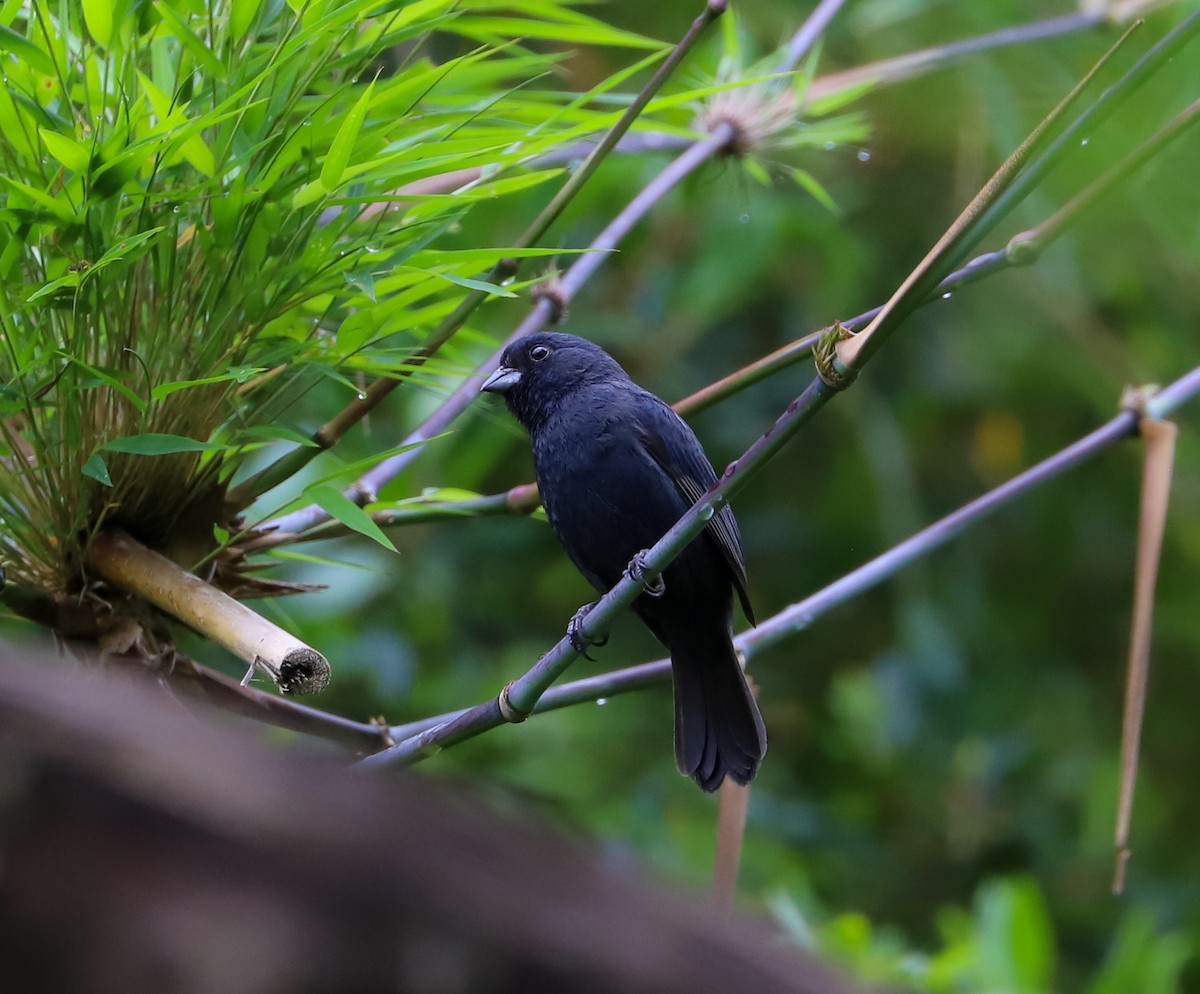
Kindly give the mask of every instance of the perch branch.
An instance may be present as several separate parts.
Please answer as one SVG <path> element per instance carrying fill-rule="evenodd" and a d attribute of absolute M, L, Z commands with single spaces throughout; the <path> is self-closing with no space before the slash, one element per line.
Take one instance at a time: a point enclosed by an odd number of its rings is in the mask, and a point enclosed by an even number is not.
<path fill-rule="evenodd" d="M 1071 445 L 955 511 L 806 598 L 791 605 L 735 639 L 735 648 L 747 660 L 808 628 L 816 620 L 895 575 L 908 566 L 951 541 L 968 528 L 1022 496 L 1046 484 L 1119 441 L 1137 434 L 1140 416 L 1124 409 L 1117 416 Z M 487 730 L 506 721 L 495 707 L 495 724 L 483 723 L 493 712 L 494 701 L 469 709 L 458 710 L 390 728 L 402 754 L 391 759 L 391 752 L 368 758 L 361 765 L 373 766 L 391 762 L 414 762 L 444 746 Z M 670 660 L 660 659 L 552 687 L 529 712 L 539 713 L 641 690 L 670 678 Z M 1152 396 L 1145 406 L 1146 417 L 1163 419 L 1200 394 L 1200 366 Z M 457 726 L 458 739 L 442 739 L 437 730 Z M 476 724 L 469 734 L 461 725 L 469 715 Z M 414 748 L 419 739 L 426 738 L 421 749 Z"/>

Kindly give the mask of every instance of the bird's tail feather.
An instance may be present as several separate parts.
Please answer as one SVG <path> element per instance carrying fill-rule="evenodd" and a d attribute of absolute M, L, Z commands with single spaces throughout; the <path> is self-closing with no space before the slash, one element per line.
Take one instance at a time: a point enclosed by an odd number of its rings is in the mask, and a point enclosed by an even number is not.
<path fill-rule="evenodd" d="M 679 772 L 691 777 L 704 791 L 715 791 L 727 775 L 739 784 L 749 783 L 754 777 L 766 752 L 766 732 L 760 713 L 748 686 L 730 640 L 710 636 L 700 641 L 677 641 L 671 645 L 675 706 L 675 752 Z"/>

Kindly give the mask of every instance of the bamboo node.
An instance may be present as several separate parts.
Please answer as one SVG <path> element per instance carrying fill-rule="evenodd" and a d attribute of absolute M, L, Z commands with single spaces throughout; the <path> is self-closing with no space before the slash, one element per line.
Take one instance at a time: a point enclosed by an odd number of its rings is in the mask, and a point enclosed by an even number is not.
<path fill-rule="evenodd" d="M 818 339 L 813 351 L 816 372 L 822 381 L 833 390 L 840 391 L 847 389 L 857 377 L 857 371 L 848 368 L 839 361 L 836 347 L 840 342 L 853 339 L 853 333 L 838 321 Z"/>

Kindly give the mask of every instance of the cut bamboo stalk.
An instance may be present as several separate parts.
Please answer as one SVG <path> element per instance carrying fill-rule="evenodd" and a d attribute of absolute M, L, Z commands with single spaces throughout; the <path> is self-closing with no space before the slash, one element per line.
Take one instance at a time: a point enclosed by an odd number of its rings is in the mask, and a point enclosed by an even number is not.
<path fill-rule="evenodd" d="M 226 594 L 121 531 L 102 532 L 92 543 L 88 565 L 99 577 L 143 599 L 249 663 L 268 672 L 284 694 L 322 692 L 329 682 L 330 668 L 325 656 Z"/>

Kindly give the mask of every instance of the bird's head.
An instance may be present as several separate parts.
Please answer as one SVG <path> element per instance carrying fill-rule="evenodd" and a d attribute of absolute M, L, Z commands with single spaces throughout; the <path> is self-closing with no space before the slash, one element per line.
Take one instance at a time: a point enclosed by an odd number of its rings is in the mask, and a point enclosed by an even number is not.
<path fill-rule="evenodd" d="M 546 332 L 523 337 L 505 348 L 499 368 L 481 385 L 481 391 L 503 394 L 510 410 L 525 427 L 532 431 L 566 398 L 590 385 L 629 380 L 625 371 L 606 351 L 588 340 L 567 334 Z"/>

